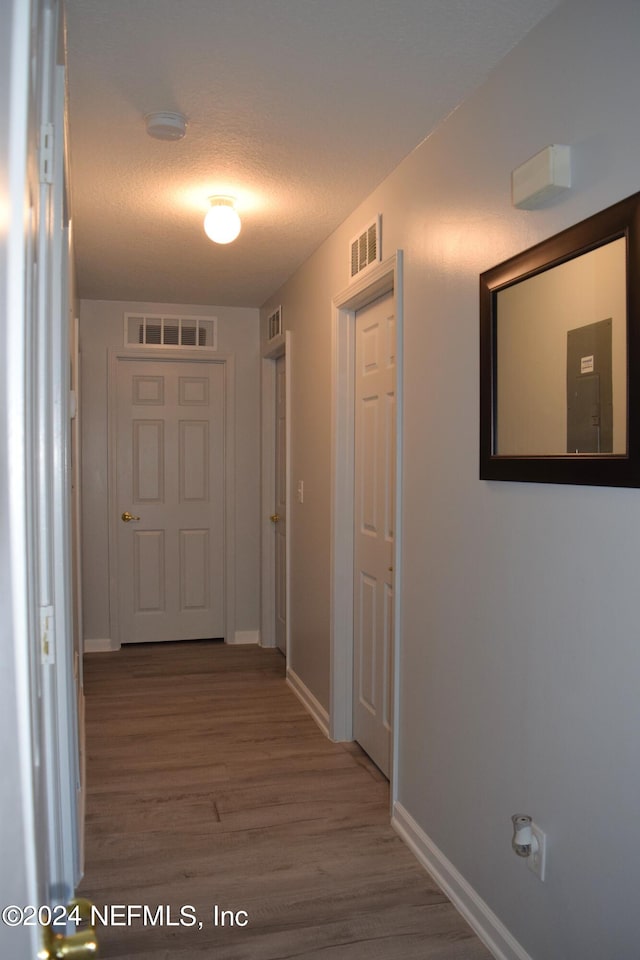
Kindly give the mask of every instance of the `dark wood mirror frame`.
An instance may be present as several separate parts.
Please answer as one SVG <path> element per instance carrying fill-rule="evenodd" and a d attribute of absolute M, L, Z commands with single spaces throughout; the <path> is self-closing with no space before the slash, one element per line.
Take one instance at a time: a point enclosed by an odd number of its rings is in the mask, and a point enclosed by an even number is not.
<path fill-rule="evenodd" d="M 640 193 L 637 193 L 494 267 L 480 275 L 480 479 L 492 480 L 640 487 Z M 620 238 L 626 239 L 626 340 L 627 344 L 626 421 L 626 454 L 615 454 L 501 455 L 496 452 L 497 418 L 497 302 L 500 291 L 553 268 Z"/>

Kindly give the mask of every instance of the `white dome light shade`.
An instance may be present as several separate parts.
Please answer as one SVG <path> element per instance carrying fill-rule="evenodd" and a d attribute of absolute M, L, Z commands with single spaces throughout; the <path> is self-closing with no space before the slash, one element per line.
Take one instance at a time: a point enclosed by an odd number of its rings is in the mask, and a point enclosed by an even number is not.
<path fill-rule="evenodd" d="M 208 237 L 213 241 L 220 244 L 226 244 L 235 240 L 241 230 L 241 220 L 235 208 L 233 197 L 227 197 L 217 196 L 209 198 L 211 207 L 205 217 L 204 224 L 204 229 Z"/>
<path fill-rule="evenodd" d="M 181 113 L 162 111 L 147 114 L 145 118 L 146 130 L 148 135 L 156 139 L 168 141 L 176 141 L 182 139 L 186 133 L 186 119 Z"/>

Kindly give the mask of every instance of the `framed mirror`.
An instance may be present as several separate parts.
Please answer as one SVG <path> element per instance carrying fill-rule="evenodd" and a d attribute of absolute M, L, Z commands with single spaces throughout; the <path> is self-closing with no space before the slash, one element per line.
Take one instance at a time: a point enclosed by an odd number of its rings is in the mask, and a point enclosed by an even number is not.
<path fill-rule="evenodd" d="M 487 271 L 480 275 L 480 479 L 640 487 L 640 192 Z"/>

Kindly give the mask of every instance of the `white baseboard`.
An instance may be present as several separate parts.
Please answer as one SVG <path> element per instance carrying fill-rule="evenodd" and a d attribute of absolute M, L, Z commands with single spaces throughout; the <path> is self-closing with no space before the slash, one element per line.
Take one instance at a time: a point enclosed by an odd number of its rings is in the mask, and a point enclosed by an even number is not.
<path fill-rule="evenodd" d="M 326 737 L 331 740 L 330 733 L 329 714 L 293 670 L 287 667 L 287 674 L 286 679 L 287 683 L 317 724 Z"/>
<path fill-rule="evenodd" d="M 227 641 L 227 643 L 234 644 L 260 644 L 260 634 L 259 630 L 249 630 L 247 631 L 235 631 L 233 639 Z"/>
<path fill-rule="evenodd" d="M 89 653 L 112 652 L 120 649 L 120 643 L 115 643 L 109 638 L 84 638 L 84 653 Z"/>
<path fill-rule="evenodd" d="M 497 960 L 533 960 L 454 866 L 439 849 L 400 803 L 395 801 L 392 822 L 393 828 L 409 847 L 418 860 L 439 886 Z"/>

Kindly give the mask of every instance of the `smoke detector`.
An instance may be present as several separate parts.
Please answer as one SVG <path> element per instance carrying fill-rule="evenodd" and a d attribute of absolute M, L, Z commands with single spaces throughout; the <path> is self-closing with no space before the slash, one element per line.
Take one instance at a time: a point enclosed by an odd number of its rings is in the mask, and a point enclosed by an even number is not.
<path fill-rule="evenodd" d="M 181 113 L 161 111 L 148 114 L 145 118 L 146 127 L 146 131 L 148 135 L 156 139 L 167 141 L 174 141 L 182 139 L 186 133 L 186 119 Z"/>

